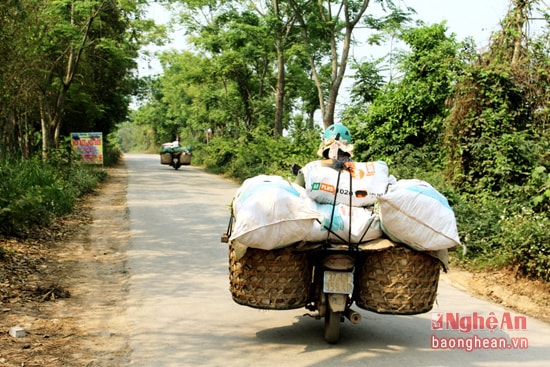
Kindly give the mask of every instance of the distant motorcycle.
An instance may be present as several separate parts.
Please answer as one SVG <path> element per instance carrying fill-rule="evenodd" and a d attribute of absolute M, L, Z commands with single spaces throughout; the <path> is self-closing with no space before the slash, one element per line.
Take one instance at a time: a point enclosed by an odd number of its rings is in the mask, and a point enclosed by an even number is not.
<path fill-rule="evenodd" d="M 175 146 L 177 147 L 164 146 L 160 153 L 161 160 L 161 164 L 170 166 L 177 170 L 183 165 L 190 165 L 191 163 L 192 152 L 191 147 L 185 147 Z"/>

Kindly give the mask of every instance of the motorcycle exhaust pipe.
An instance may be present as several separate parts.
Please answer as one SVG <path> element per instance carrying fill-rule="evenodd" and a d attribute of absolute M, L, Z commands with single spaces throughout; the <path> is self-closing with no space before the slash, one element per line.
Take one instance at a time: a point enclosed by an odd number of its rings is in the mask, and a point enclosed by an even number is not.
<path fill-rule="evenodd" d="M 362 318 L 362 316 L 357 312 L 351 309 L 347 309 L 344 314 L 346 318 L 347 318 L 354 324 L 358 324 L 361 322 Z"/>

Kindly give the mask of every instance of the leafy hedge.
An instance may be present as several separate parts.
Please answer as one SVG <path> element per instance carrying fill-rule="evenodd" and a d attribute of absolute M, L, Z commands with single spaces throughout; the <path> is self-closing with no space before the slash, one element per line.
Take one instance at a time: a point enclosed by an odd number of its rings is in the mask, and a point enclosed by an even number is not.
<path fill-rule="evenodd" d="M 66 158 L 56 157 L 46 162 L 36 158 L 32 160 L 4 162 L 0 163 L 0 175 L 3 179 L 0 183 L 0 234 L 5 235 L 25 236 L 32 230 L 48 224 L 57 217 L 68 213 L 72 211 L 76 198 L 93 190 L 102 179 L 106 178 L 106 172 L 100 168 L 74 162 L 70 163 Z"/>
<path fill-rule="evenodd" d="M 210 171 L 224 174 L 241 182 L 247 178 L 262 174 L 280 175 L 285 177 L 290 175 L 290 167 L 294 164 L 302 165 L 316 158 L 315 152 L 318 150 L 320 130 L 292 130 L 288 136 L 275 138 L 269 130 L 260 127 L 248 133 L 244 132 L 233 140 L 226 137 L 220 138 L 215 137 L 206 145 L 199 146 L 194 152 L 194 157 L 196 164 L 202 164 Z"/>

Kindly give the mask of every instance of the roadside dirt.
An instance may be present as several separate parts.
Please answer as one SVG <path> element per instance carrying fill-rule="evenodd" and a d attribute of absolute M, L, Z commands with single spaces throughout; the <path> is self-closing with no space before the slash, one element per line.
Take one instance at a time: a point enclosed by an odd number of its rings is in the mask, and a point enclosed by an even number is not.
<path fill-rule="evenodd" d="M 128 326 L 126 322 L 126 297 L 128 290 L 128 277 L 125 254 L 129 243 L 129 220 L 126 202 L 127 174 L 125 166 L 108 169 L 109 179 L 94 193 L 81 201 L 76 212 L 44 230 L 40 239 L 24 241 L 0 238 L 0 264 L 0 367 L 41 366 L 55 367 L 84 366 L 118 367 L 128 364 L 130 352 L 127 341 Z M 451 267 L 451 271 L 443 275 L 455 285 L 477 296 L 550 323 L 550 285 L 515 277 L 512 273 L 500 272 L 472 273 Z M 25 331 L 26 337 L 14 337 L 9 334 L 9 329 L 20 325 Z"/>
<path fill-rule="evenodd" d="M 121 366 L 126 364 L 129 353 L 127 346 L 127 326 L 125 322 L 125 304 L 128 276 L 126 268 L 125 252 L 129 242 L 129 221 L 126 204 L 127 177 L 125 167 L 108 169 L 109 179 L 92 194 L 83 199 L 74 213 L 44 230 L 40 239 L 29 241 L 0 238 L 0 247 L 6 250 L 0 254 L 0 366 L 46 366 L 50 367 L 87 366 Z M 9 335 L 9 329 L 15 326 L 21 326 L 26 332 L 26 337 L 16 338 Z"/>

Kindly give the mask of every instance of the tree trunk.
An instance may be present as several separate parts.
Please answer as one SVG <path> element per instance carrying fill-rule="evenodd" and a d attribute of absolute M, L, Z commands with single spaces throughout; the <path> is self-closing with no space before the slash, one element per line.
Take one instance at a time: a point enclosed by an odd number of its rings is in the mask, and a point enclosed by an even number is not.
<path fill-rule="evenodd" d="M 278 71 L 276 91 L 275 104 L 276 111 L 275 112 L 275 136 L 282 136 L 283 130 L 284 105 L 285 95 L 285 60 L 281 43 L 282 43 L 280 39 L 277 39 L 277 59 Z"/>
<path fill-rule="evenodd" d="M 521 43 L 523 36 L 523 27 L 526 20 L 527 16 L 525 12 L 527 8 L 528 2 L 527 0 L 515 0 L 515 6 L 513 20 L 513 28 L 515 29 L 514 38 L 514 44 L 511 65 L 516 65 L 521 55 L 521 51 L 522 47 Z"/>
<path fill-rule="evenodd" d="M 48 157 L 48 153 L 52 145 L 51 140 L 51 136 L 49 126 L 49 124 L 43 113 L 41 113 L 41 123 L 42 145 L 42 157 L 45 161 Z"/>
<path fill-rule="evenodd" d="M 282 29 L 278 29 L 276 42 L 277 62 L 277 78 L 275 102 L 275 127 L 274 132 L 275 136 L 282 136 L 283 130 L 284 105 L 285 99 L 285 61 L 282 31 Z M 276 18 L 280 21 L 280 16 L 281 17 L 278 0 L 273 0 L 273 6 Z"/>
<path fill-rule="evenodd" d="M 347 25 L 342 46 L 342 53 L 338 61 L 336 48 L 333 53 L 332 64 L 332 81 L 329 92 L 325 114 L 323 117 L 324 129 L 335 123 L 335 113 L 337 105 L 337 99 L 339 92 L 347 67 L 347 63 L 349 56 L 349 52 L 351 45 L 351 38 L 354 24 Z"/>
<path fill-rule="evenodd" d="M 330 85 L 326 102 L 322 82 L 317 71 L 321 65 L 317 65 L 313 56 L 310 56 L 310 63 L 312 71 L 312 76 L 317 88 L 320 109 L 325 129 L 335 123 L 335 114 L 337 103 L 337 99 L 347 66 L 351 41 L 352 32 L 368 7 L 370 0 L 366 0 L 353 4 L 354 10 L 349 7 L 347 1 L 341 2 L 333 15 L 333 8 L 337 7 L 330 1 L 323 1 L 319 0 L 317 9 L 321 19 L 327 27 L 329 35 L 327 41 L 331 46 L 330 57 L 331 68 Z M 296 2 L 292 2 L 293 9 L 302 29 L 304 46 L 308 47 L 309 43 L 309 30 L 308 25 L 302 15 L 302 10 Z M 343 22 L 345 29 L 344 39 L 342 45 L 340 57 L 338 57 L 338 35 L 341 30 L 336 27 Z M 344 20 L 338 17 L 343 16 Z"/>

